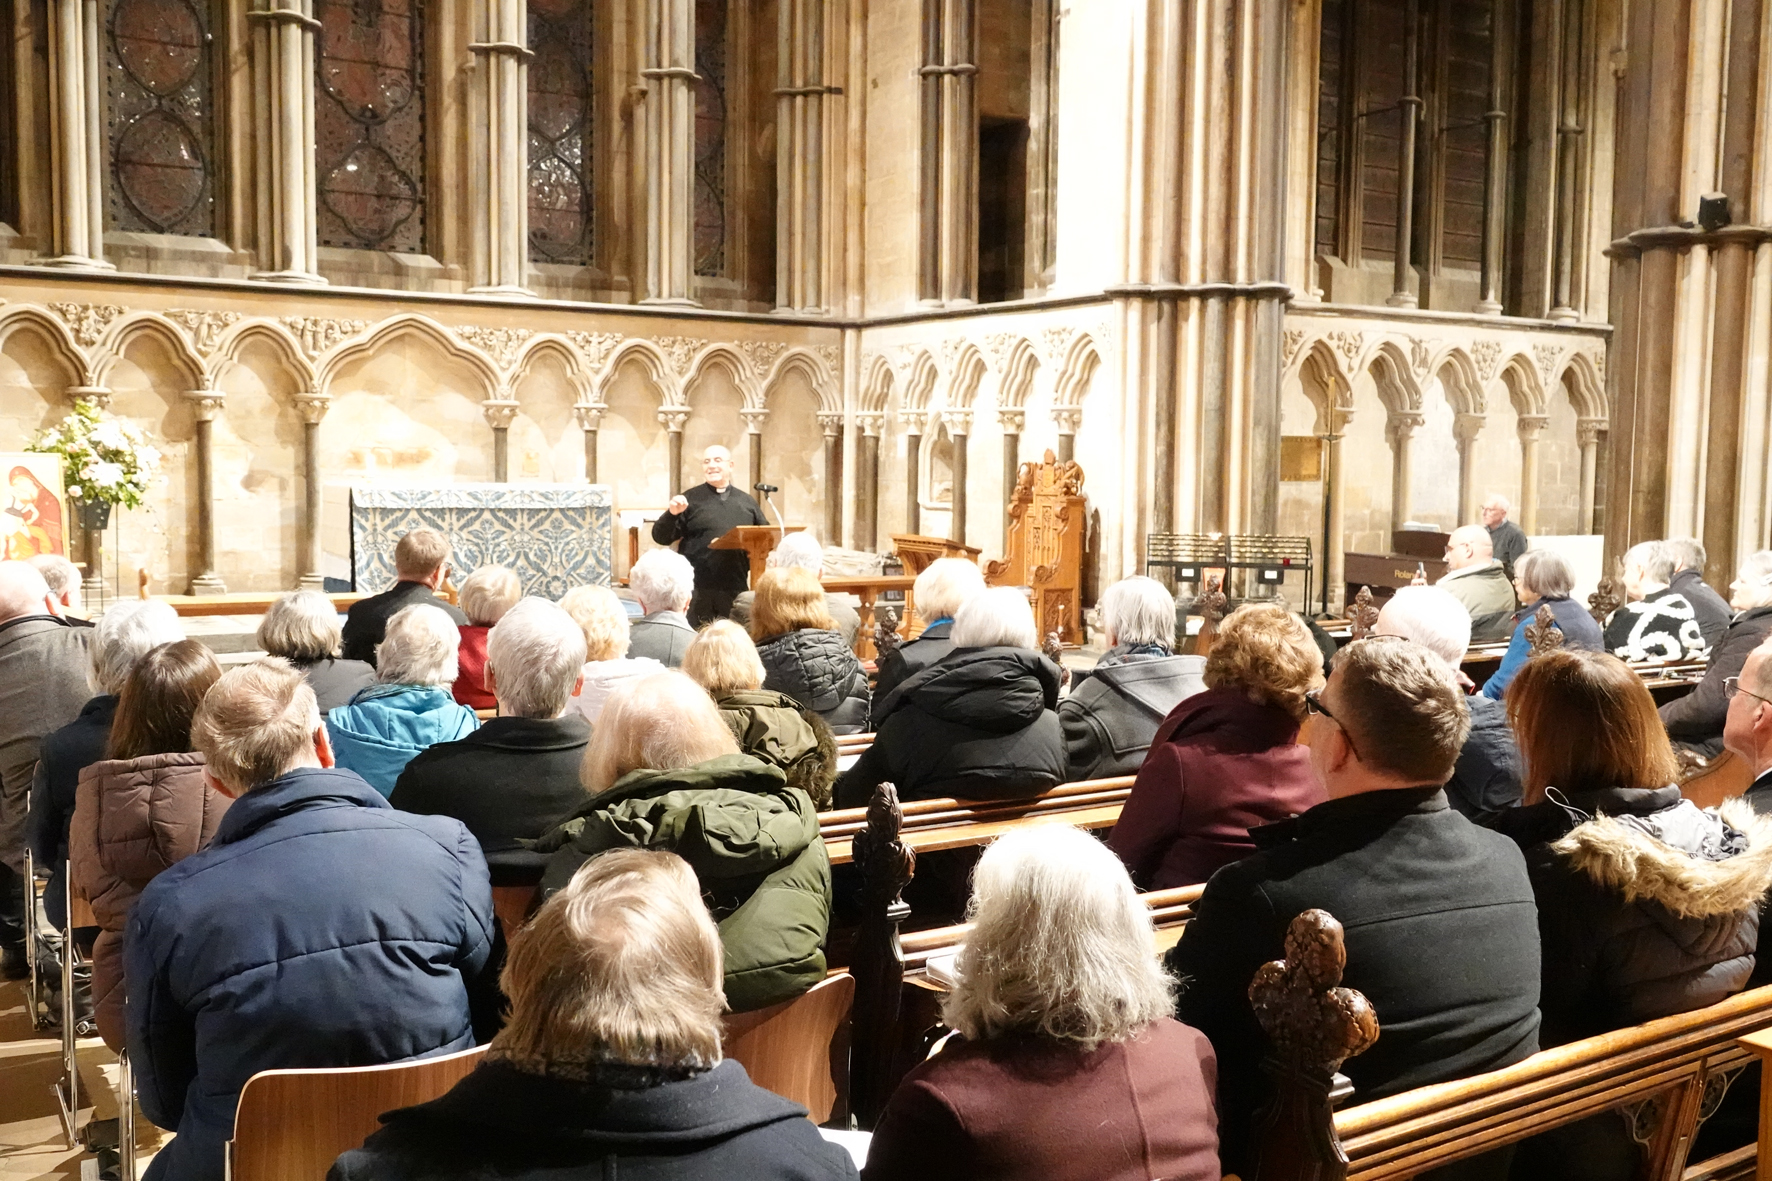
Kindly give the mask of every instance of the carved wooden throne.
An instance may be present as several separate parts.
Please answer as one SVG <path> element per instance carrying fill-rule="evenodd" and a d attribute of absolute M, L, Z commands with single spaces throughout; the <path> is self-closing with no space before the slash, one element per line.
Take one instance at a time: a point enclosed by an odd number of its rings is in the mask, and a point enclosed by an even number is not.
<path fill-rule="evenodd" d="M 1056 631 L 1067 645 L 1082 643 L 1081 612 L 1082 558 L 1087 524 L 1086 499 L 1082 492 L 1084 471 L 1074 461 L 1058 462 L 1052 450 L 1047 450 L 1041 463 L 1022 463 L 1010 503 L 1005 558 L 987 563 L 985 572 L 988 585 L 1031 586 L 1037 632 L 1043 636 Z"/>

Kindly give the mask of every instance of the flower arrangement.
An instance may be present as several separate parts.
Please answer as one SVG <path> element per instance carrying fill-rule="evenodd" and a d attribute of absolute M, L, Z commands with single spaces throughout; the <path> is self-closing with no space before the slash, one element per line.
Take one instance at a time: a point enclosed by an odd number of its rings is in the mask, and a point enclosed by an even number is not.
<path fill-rule="evenodd" d="M 74 501 L 123 505 L 136 509 L 160 469 L 161 453 L 148 443 L 145 433 L 132 423 L 109 416 L 90 400 L 80 399 L 60 424 L 40 432 L 28 450 L 62 455 L 67 495 Z"/>

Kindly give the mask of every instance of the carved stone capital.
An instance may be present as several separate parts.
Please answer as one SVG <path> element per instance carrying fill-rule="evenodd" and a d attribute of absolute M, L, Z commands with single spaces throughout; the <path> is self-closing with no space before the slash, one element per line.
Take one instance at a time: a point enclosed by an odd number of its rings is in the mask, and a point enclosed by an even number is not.
<path fill-rule="evenodd" d="M 1517 420 L 1517 428 L 1518 436 L 1522 443 L 1536 443 L 1550 422 L 1547 415 L 1520 415 Z"/>
<path fill-rule="evenodd" d="M 322 421 L 330 407 L 332 399 L 329 395 L 310 392 L 298 395 L 294 401 L 304 423 L 316 425 Z"/>
<path fill-rule="evenodd" d="M 209 389 L 185 391 L 184 396 L 191 405 L 193 416 L 199 422 L 213 421 L 222 409 L 225 399 L 221 391 Z"/>
<path fill-rule="evenodd" d="M 588 431 L 594 431 L 600 428 L 601 419 L 608 408 L 605 403 L 583 403 L 573 405 L 574 415 L 581 430 Z"/>
<path fill-rule="evenodd" d="M 1584 418 L 1577 421 L 1577 438 L 1580 446 L 1585 447 L 1597 444 L 1601 436 L 1609 430 L 1609 420 L 1602 418 Z"/>
<path fill-rule="evenodd" d="M 947 410 L 942 412 L 941 417 L 951 436 L 969 435 L 973 412 L 969 410 Z"/>
<path fill-rule="evenodd" d="M 1467 446 L 1474 441 L 1486 421 L 1483 415 L 1468 413 L 1461 413 L 1455 416 L 1453 431 L 1455 439 L 1461 446 Z"/>
<path fill-rule="evenodd" d="M 827 439 L 836 437 L 840 435 L 844 426 L 844 416 L 840 413 L 825 412 L 817 414 L 817 419 Z"/>
<path fill-rule="evenodd" d="M 688 407 L 662 407 L 655 412 L 658 420 L 668 432 L 679 433 L 683 431 L 690 413 Z"/>
<path fill-rule="evenodd" d="M 762 408 L 748 408 L 739 410 L 739 415 L 744 422 L 748 433 L 753 434 L 761 434 L 766 426 L 770 414 L 769 410 Z"/>
<path fill-rule="evenodd" d="M 855 421 L 858 429 L 864 437 L 879 438 L 883 432 L 885 418 L 885 414 L 881 412 L 863 412 L 855 415 Z"/>
<path fill-rule="evenodd" d="M 104 410 L 108 409 L 113 393 L 109 388 L 94 386 L 71 386 L 66 389 L 70 401 L 89 401 L 99 409 Z"/>
<path fill-rule="evenodd" d="M 1425 425 L 1425 415 L 1415 412 L 1398 412 L 1388 415 L 1386 423 L 1386 432 L 1393 444 L 1406 443 L 1411 439 L 1416 431 Z"/>
<path fill-rule="evenodd" d="M 1080 427 L 1082 412 L 1081 407 L 1054 407 L 1051 413 L 1055 424 L 1060 435 L 1075 435 Z"/>
<path fill-rule="evenodd" d="M 909 434 L 920 435 L 924 433 L 929 421 L 930 413 L 924 410 L 900 410 L 899 415 L 901 423 Z"/>
<path fill-rule="evenodd" d="M 1006 434 L 1013 434 L 1018 435 L 1024 432 L 1026 417 L 1025 411 L 1020 409 L 999 409 L 997 413 L 1002 431 Z"/>
<path fill-rule="evenodd" d="M 519 402 L 508 399 L 488 399 L 482 403 L 483 414 L 491 427 L 496 431 L 508 430 L 520 408 Z"/>

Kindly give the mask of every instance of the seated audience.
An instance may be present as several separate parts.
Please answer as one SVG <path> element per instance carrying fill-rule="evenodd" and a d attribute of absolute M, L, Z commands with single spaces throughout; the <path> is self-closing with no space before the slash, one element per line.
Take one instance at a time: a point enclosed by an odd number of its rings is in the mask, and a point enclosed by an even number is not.
<path fill-rule="evenodd" d="M 1202 675 L 1204 657 L 1173 654 L 1176 618 L 1174 599 L 1159 581 L 1135 575 L 1110 586 L 1101 601 L 1101 613 L 1109 647 L 1086 678 L 1074 686 L 1057 708 L 1067 747 L 1068 779 L 1083 780 L 1136 773 L 1160 724 L 1181 700 L 1205 690 Z"/>
<path fill-rule="evenodd" d="M 1772 631 L 1772 550 L 1761 550 L 1747 557 L 1731 587 L 1731 603 L 1737 613 L 1711 652 L 1703 679 L 1693 691 L 1660 707 L 1660 716 L 1674 745 L 1711 759 L 1723 749 L 1723 728 L 1728 709 L 1727 681 L 1739 675 L 1748 656 Z"/>
<path fill-rule="evenodd" d="M 325 714 L 330 741 L 340 768 L 356 772 L 386 797 L 402 771 L 415 755 L 434 744 L 461 739 L 479 727 L 475 711 L 454 701 L 449 689 L 457 674 L 458 629 L 436 608 L 421 604 L 398 612 L 387 624 L 385 637 L 377 649 L 377 683 L 355 694 L 349 703 Z"/>
<path fill-rule="evenodd" d="M 1300 813 L 1324 801 L 1323 791 L 1296 736 L 1306 711 L 1305 695 L 1323 685 L 1319 650 L 1298 618 L 1276 605 L 1245 604 L 1222 621 L 1204 663 L 1204 691 L 1183 701 L 1162 721 L 1109 841 L 1140 889 L 1162 889 L 1204 882 L 1219 868 L 1254 851 L 1250 830 Z"/>
<path fill-rule="evenodd" d="M 94 629 L 73 627 L 39 572 L 25 561 L 0 561 L 0 977 L 16 980 L 28 975 L 23 867 L 29 800 L 42 737 L 76 719 L 91 695 L 87 681 L 88 645 Z"/>
<path fill-rule="evenodd" d="M 111 606 L 90 634 L 88 679 L 94 694 L 72 722 L 44 736 L 30 801 L 31 848 L 37 865 L 49 868 L 51 876 L 42 899 L 51 926 L 59 930 L 66 925 L 66 867 L 70 826 L 75 810 L 80 771 L 104 758 L 119 696 L 135 664 L 153 648 L 184 638 L 177 615 L 170 605 L 160 600 L 126 600 Z"/>
<path fill-rule="evenodd" d="M 199 641 L 184 639 L 154 648 L 135 664 L 122 691 L 104 760 L 87 767 L 79 777 L 79 797 L 69 838 L 74 885 L 89 902 L 101 929 L 91 955 L 92 994 L 99 1033 L 112 1050 L 122 1050 L 126 1038 L 123 939 L 130 912 L 143 889 L 163 870 L 208 845 L 232 800 L 203 781 L 204 756 L 192 750 L 191 723 L 201 700 L 222 673 L 214 655 Z"/>
<path fill-rule="evenodd" d="M 1464 608 L 1471 621 L 1471 641 L 1478 643 L 1499 641 L 1508 638 L 1517 604 L 1511 578 L 1493 555 L 1493 543 L 1488 530 L 1478 524 L 1457 528 L 1450 536 L 1445 552 L 1448 573 L 1436 584 L 1455 598 Z"/>
<path fill-rule="evenodd" d="M 317 591 L 298 591 L 281 596 L 272 605 L 257 630 L 256 641 L 269 655 L 285 659 L 302 674 L 314 692 L 322 714 L 349 702 L 357 692 L 375 683 L 375 668 L 365 661 L 344 659 L 338 656 L 342 639 L 338 612 L 330 599 Z"/>
<path fill-rule="evenodd" d="M 489 631 L 484 681 L 496 696 L 499 714 L 461 739 L 438 743 L 418 753 L 403 769 L 388 800 L 396 808 L 410 813 L 445 815 L 461 821 L 479 842 L 495 875 L 503 868 L 538 867 L 539 859 L 519 843 L 533 840 L 584 802 L 577 772 L 591 732 L 583 717 L 568 706 L 584 675 L 584 632 L 559 606 L 532 596 L 511 607 Z"/>
<path fill-rule="evenodd" d="M 951 631 L 956 613 L 967 600 L 985 590 L 983 574 L 976 562 L 961 558 L 942 558 L 934 561 L 914 578 L 912 597 L 917 615 L 924 621 L 924 630 L 914 638 L 903 642 L 891 653 L 878 662 L 868 728 L 877 731 L 882 717 L 880 707 L 885 698 L 904 680 L 937 662 L 952 650 Z M 879 619 L 884 606 L 876 602 L 874 618 Z"/>
<path fill-rule="evenodd" d="M 783 769 L 790 786 L 802 788 L 821 810 L 829 805 L 837 771 L 837 754 L 834 736 L 822 717 L 788 695 L 763 689 L 764 670 L 754 644 L 741 626 L 731 620 L 716 620 L 702 629 L 685 653 L 682 671 L 708 692 L 738 743 L 741 752 Z"/>
<path fill-rule="evenodd" d="M 1621 559 L 1623 589 L 1628 599 L 1608 619 L 1603 634 L 1603 649 L 1629 662 L 1700 660 L 1709 654 L 1692 602 L 1669 585 L 1673 572 L 1673 558 L 1666 542 L 1646 541 L 1629 548 Z"/>
<path fill-rule="evenodd" d="M 1520 755 L 1503 704 L 1477 693 L 1465 697 L 1470 716 L 1470 729 L 1445 788 L 1451 806 L 1472 821 L 1491 827 L 1521 801 Z M 1438 587 L 1402 587 L 1385 603 L 1373 630 L 1376 635 L 1396 636 L 1419 643 L 1457 669 L 1468 651 L 1470 620 L 1462 605 Z"/>
<path fill-rule="evenodd" d="M 1258 851 L 1215 872 L 1167 963 L 1185 984 L 1176 1015 L 1210 1037 L 1219 1063 L 1218 1108 L 1223 1166 L 1228 1173 L 1245 1169 L 1251 1117 L 1265 1096 L 1259 1065 L 1266 1043 L 1247 996 L 1257 967 L 1282 956 L 1285 929 L 1302 911 L 1321 907 L 1343 923 L 1346 945 L 1345 986 L 1362 991 L 1382 1016 L 1378 1043 L 1341 1067 L 1354 1086 L 1351 1105 L 1511 1064 L 1537 1051 L 1540 956 L 1532 889 L 1520 851 L 1508 838 L 1475 826 L 1450 808 L 1442 788 L 1468 729 L 1468 712 L 1451 667 L 1419 644 L 1375 637 L 1341 648 L 1326 686 L 1308 699 L 1313 715 L 1306 730 L 1310 760 L 1329 798 L 1300 816 L 1256 831 Z"/>
<path fill-rule="evenodd" d="M 581 586 L 568 591 L 559 605 L 580 627 L 586 643 L 586 662 L 583 667 L 581 687 L 572 696 L 568 708 L 594 724 L 611 692 L 642 677 L 665 671 L 665 666 L 653 658 L 629 656 L 631 624 L 625 607 L 614 591 L 607 587 Z"/>
<path fill-rule="evenodd" d="M 399 813 L 355 773 L 334 766 L 327 730 L 304 678 L 279 660 L 265 659 L 227 671 L 202 700 L 191 728 L 209 786 L 235 798 L 209 845 L 158 875 L 137 899 L 124 942 L 129 1051 L 142 1112 L 156 1125 L 178 1131 L 148 1167 L 144 1181 L 218 1181 L 242 1086 L 260 1070 L 378 1064 L 463 1050 L 496 1033 L 501 1003 L 495 980 L 503 950 L 483 857 L 471 834 L 456 820 Z"/>
<path fill-rule="evenodd" d="M 82 598 L 82 581 L 79 568 L 63 555 L 52 553 L 41 553 L 26 560 L 43 576 L 51 592 L 62 606 L 65 617 L 72 626 L 95 626 L 85 617 Z"/>
<path fill-rule="evenodd" d="M 610 849 L 641 847 L 677 853 L 693 867 L 717 920 L 724 949 L 724 992 L 733 1011 L 754 1010 L 798 995 L 823 978 L 831 893 L 830 865 L 811 800 L 804 791 L 787 785 L 783 771 L 742 753 L 706 692 L 679 672 L 647 677 L 613 696 L 594 732 L 581 768 L 581 782 L 592 798 L 538 841 L 537 850 L 551 854 L 543 880 L 544 891 L 560 890 L 587 859 Z"/>
<path fill-rule="evenodd" d="M 766 571 L 758 582 L 749 631 L 765 671 L 764 688 L 789 695 L 821 716 L 836 734 L 860 733 L 866 729 L 870 700 L 867 676 L 854 652 L 843 640 L 825 606 L 822 587 L 811 572 L 793 567 Z"/>
<path fill-rule="evenodd" d="M 688 621 L 687 613 L 694 591 L 694 571 L 688 559 L 673 550 L 659 549 L 644 553 L 629 571 L 629 587 L 640 603 L 644 615 L 631 623 L 627 654 L 631 657 L 656 660 L 668 668 L 677 668 L 695 631 Z"/>
<path fill-rule="evenodd" d="M 403 536 L 396 545 L 394 556 L 396 583 L 392 588 L 351 605 L 342 632 L 342 655 L 347 659 L 377 664 L 376 651 L 393 616 L 406 607 L 420 604 L 433 606 L 445 613 L 458 628 L 468 622 L 466 615 L 453 605 L 434 594 L 447 582 L 450 568 L 451 545 L 443 535 L 428 528 L 418 528 Z"/>
<path fill-rule="evenodd" d="M 803 530 L 785 535 L 766 558 L 766 569 L 789 568 L 806 570 L 821 579 L 824 571 L 823 550 L 811 531 Z M 846 646 L 853 649 L 860 627 L 860 616 L 854 605 L 853 595 L 826 593 L 824 597 L 827 612 L 835 622 Z M 748 628 L 755 598 L 755 590 L 745 590 L 735 598 L 730 615 L 732 620 Z"/>
<path fill-rule="evenodd" d="M 1061 674 L 1057 665 L 1040 653 L 1031 607 L 1021 589 L 1004 587 L 974 595 L 960 608 L 951 633 L 953 649 L 940 660 L 898 684 L 879 711 L 880 727 L 874 742 L 837 782 L 836 807 L 865 807 L 879 782 L 893 782 L 901 799 L 943 798 L 994 799 L 1033 795 L 1064 783 L 1066 766 L 1063 733 L 1056 711 Z"/>
<path fill-rule="evenodd" d="M 1725 687 L 1729 696 L 1724 735 L 1726 749 L 1744 761 L 1752 780 L 1743 797 L 1759 815 L 1772 814 L 1772 641 L 1764 641 L 1749 656 L 1734 683 Z M 1762 957 L 1759 973 L 1772 976 L 1772 962 Z"/>
<path fill-rule="evenodd" d="M 1516 621 L 1509 646 L 1498 668 L 1483 685 L 1482 693 L 1490 699 L 1500 701 L 1513 677 L 1531 654 L 1525 629 L 1533 624 L 1540 607 L 1549 607 L 1563 636 L 1564 647 L 1600 651 L 1604 636 L 1589 611 L 1570 597 L 1574 584 L 1573 572 L 1565 558 L 1550 550 L 1533 550 L 1521 556 L 1516 566 L 1515 585 L 1523 605 L 1514 617 Z"/>
<path fill-rule="evenodd" d="M 501 984 L 510 1001 L 510 1015 L 478 1067 L 440 1099 L 384 1114 L 384 1127 L 336 1161 L 331 1181 L 479 1181 L 483 1179 L 647 1178 L 656 1181 L 835 1181 L 856 1176 L 847 1151 L 822 1139 L 801 1107 L 754 1085 L 739 1062 L 722 1058 L 721 941 L 690 868 L 670 853 L 617 849 L 589 861 L 514 937 Z"/>
<path fill-rule="evenodd" d="M 1057 823 L 1011 833 L 992 843 L 977 863 L 968 915 L 973 925 L 957 958 L 958 978 L 942 1003 L 942 1018 L 957 1034 L 901 1081 L 877 1124 L 863 1175 L 869 1181 L 960 1181 L 980 1177 L 1089 1181 L 1142 1181 L 1151 1177 L 1219 1181 L 1215 1108 L 1216 1065 L 1208 1039 L 1172 1018 L 1174 983 L 1152 956 L 1152 920 L 1123 869 L 1093 836 Z"/>
<path fill-rule="evenodd" d="M 1706 583 L 1702 573 L 1707 561 L 1707 551 L 1696 538 L 1679 538 L 1666 541 L 1674 570 L 1670 583 L 1672 589 L 1684 595 L 1694 608 L 1706 649 L 1712 649 L 1720 640 L 1734 614 L 1728 602 Z"/>
<path fill-rule="evenodd" d="M 458 593 L 459 604 L 469 623 L 459 628 L 461 641 L 458 653 L 458 674 L 451 688 L 455 699 L 462 704 L 478 710 L 494 708 L 495 696 L 484 681 L 488 632 L 522 597 L 521 583 L 513 571 L 501 565 L 485 565 L 474 570 L 462 583 Z"/>
<path fill-rule="evenodd" d="M 1745 987 L 1754 969 L 1763 898 L 1772 882 L 1772 822 L 1755 816 L 1750 805 L 1735 802 L 1704 812 L 1680 795 L 1675 758 L 1641 677 L 1611 655 L 1557 650 L 1527 662 L 1508 694 L 1508 708 L 1526 764 L 1526 802 L 1508 828 L 1523 849 L 1535 893 L 1542 949 L 1541 1044 L 1548 1047 L 1716 1004 Z M 1512 1176 L 1560 1181 L 1628 1181 L 1640 1174 L 1643 1154 L 1618 1115 L 1609 1112 L 1537 1137 L 1521 1146 Z"/>

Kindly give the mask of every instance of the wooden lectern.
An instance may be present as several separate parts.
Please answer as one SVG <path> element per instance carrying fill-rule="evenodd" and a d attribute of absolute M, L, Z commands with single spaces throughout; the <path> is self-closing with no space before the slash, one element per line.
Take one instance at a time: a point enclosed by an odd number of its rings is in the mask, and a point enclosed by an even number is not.
<path fill-rule="evenodd" d="M 968 546 L 955 540 L 925 535 L 892 534 L 891 539 L 907 573 L 913 576 L 919 574 L 937 559 L 952 557 L 965 558 L 976 563 L 981 552 L 979 547 Z"/>
<path fill-rule="evenodd" d="M 775 547 L 784 534 L 803 531 L 805 526 L 778 526 L 736 526 L 710 544 L 710 549 L 723 550 L 740 550 L 748 553 L 750 566 L 750 585 L 754 588 L 765 567 L 767 556 Z"/>

